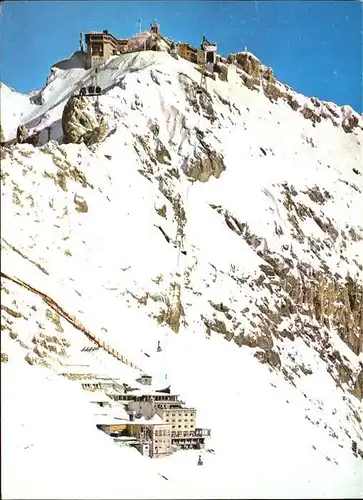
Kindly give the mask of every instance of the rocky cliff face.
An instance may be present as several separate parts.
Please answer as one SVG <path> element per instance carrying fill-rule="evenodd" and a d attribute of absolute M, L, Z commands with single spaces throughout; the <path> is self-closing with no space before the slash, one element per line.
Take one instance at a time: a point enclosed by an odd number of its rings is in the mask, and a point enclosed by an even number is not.
<path fill-rule="evenodd" d="M 75 95 L 71 96 L 64 108 L 62 118 L 62 125 L 65 143 L 80 143 L 82 142 L 89 146 L 98 142 L 103 139 L 107 131 L 107 123 L 104 116 L 97 118 L 95 111 L 91 104 L 83 97 Z"/>
<path fill-rule="evenodd" d="M 338 114 L 331 103 L 323 102 L 314 97 L 310 98 L 302 106 L 296 99 L 293 91 L 288 85 L 284 85 L 277 81 L 274 75 L 272 68 L 264 66 L 261 62 L 253 53 L 246 52 L 228 54 L 227 60 L 238 68 L 237 73 L 239 77 L 248 88 L 257 91 L 262 90 L 268 99 L 277 102 L 282 99 L 295 111 L 300 112 L 305 119 L 311 120 L 313 124 L 319 123 L 323 120 L 329 120 L 337 127 L 341 126 L 345 133 L 351 133 L 357 127 L 361 127 L 360 121 L 358 115 L 354 113 L 351 107 L 347 106 L 343 106 L 344 119 L 340 122 Z"/>

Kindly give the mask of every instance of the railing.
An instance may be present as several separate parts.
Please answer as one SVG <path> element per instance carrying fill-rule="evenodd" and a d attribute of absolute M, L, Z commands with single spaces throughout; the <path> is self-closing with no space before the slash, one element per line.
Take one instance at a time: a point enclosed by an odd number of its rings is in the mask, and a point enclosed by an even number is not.
<path fill-rule="evenodd" d="M 102 348 L 108 353 L 125 364 L 135 369 L 140 370 L 140 368 L 131 361 L 95 335 L 83 325 L 73 316 L 68 313 L 52 299 L 45 294 L 21 280 L 17 278 L 12 278 L 1 271 L 1 277 L 7 279 L 40 296 L 45 303 L 72 325 L 86 335 L 87 338 L 95 343 Z"/>
<path fill-rule="evenodd" d="M 211 429 L 201 428 L 196 428 L 195 431 L 195 436 L 211 437 Z"/>

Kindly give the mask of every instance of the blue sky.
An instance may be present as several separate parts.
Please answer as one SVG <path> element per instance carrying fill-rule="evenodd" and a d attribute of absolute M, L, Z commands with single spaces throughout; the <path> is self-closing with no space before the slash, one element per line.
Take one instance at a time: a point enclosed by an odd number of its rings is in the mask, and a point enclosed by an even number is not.
<path fill-rule="evenodd" d="M 345 0 L 339 1 L 256 0 L 235 2 L 171 0 L 159 1 L 110 1 L 106 0 L 88 1 L 13 1 L 5 0 L 2 7 L 1 44 L 2 57 L 0 80 L 22 93 L 43 87 L 51 65 L 71 55 L 78 48 L 79 32 L 107 29 L 116 36 L 127 37 L 137 32 L 137 19 L 142 18 L 142 26 L 145 30 L 154 18 L 160 23 L 163 34 L 178 41 L 186 41 L 196 46 L 205 32 L 210 40 L 218 43 L 218 52 L 224 54 L 243 50 L 245 45 L 267 65 L 272 67 L 277 77 L 301 93 L 341 104 L 349 104 L 359 112 L 363 111 L 362 92 L 362 2 Z"/>

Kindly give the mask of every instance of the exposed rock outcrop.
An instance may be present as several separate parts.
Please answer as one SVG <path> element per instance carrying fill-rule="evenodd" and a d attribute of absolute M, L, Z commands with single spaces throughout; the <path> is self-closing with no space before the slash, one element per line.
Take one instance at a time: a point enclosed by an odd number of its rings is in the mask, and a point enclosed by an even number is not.
<path fill-rule="evenodd" d="M 7 354 L 5 353 L 1 353 L 1 362 L 7 363 L 9 359 Z"/>
<path fill-rule="evenodd" d="M 330 120 L 335 127 L 341 126 L 346 133 L 352 133 L 359 125 L 359 115 L 353 111 L 350 106 L 344 106 L 340 107 L 332 105 L 328 102 L 320 101 L 316 98 L 312 97 L 306 101 L 304 105 L 300 104 L 294 97 L 293 89 L 287 85 L 280 84 L 274 76 L 272 68 L 264 66 L 259 59 L 252 53 L 245 51 L 244 52 L 232 53 L 227 56 L 227 63 L 237 66 L 237 73 L 245 86 L 252 90 L 257 91 L 262 88 L 267 98 L 272 101 L 284 100 L 295 111 L 299 111 L 305 119 L 312 121 L 314 127 L 323 120 Z"/>
<path fill-rule="evenodd" d="M 182 167 L 184 172 L 190 178 L 202 182 L 206 182 L 213 176 L 218 179 L 222 173 L 226 168 L 224 164 L 223 157 L 222 155 L 209 149 L 203 148 L 204 151 L 194 154 L 194 158 L 186 159 Z"/>
<path fill-rule="evenodd" d="M 19 125 L 17 129 L 16 138 L 17 142 L 20 143 L 20 144 L 25 142 L 28 136 L 28 131 L 24 125 Z"/>
<path fill-rule="evenodd" d="M 170 289 L 170 294 L 172 298 L 167 300 L 166 307 L 163 311 L 161 311 L 158 317 L 158 322 L 168 324 L 171 329 L 176 333 L 179 331 L 181 321 L 181 317 L 184 316 L 184 309 L 181 300 L 181 295 L 180 284 L 176 282 L 172 282 Z"/>
<path fill-rule="evenodd" d="M 80 96 L 72 95 L 64 108 L 62 118 L 62 125 L 65 143 L 84 143 L 89 146 L 102 140 L 107 132 L 107 123 L 104 117 L 98 118 L 93 108 L 86 98 Z"/>
<path fill-rule="evenodd" d="M 190 105 L 194 112 L 199 113 L 206 118 L 212 123 L 216 121 L 217 117 L 214 110 L 211 96 L 208 91 L 201 87 L 193 80 L 188 76 L 180 72 L 179 76 L 179 80 L 184 90 L 186 98 L 187 103 Z"/>
<path fill-rule="evenodd" d="M 348 118 L 343 121 L 342 126 L 345 132 L 348 133 L 352 133 L 355 128 L 357 127 L 359 122 L 357 116 L 356 116 L 352 114 Z"/>
<path fill-rule="evenodd" d="M 265 287 L 274 292 L 276 299 L 275 305 L 277 313 L 269 308 L 262 305 L 258 306 L 264 318 L 260 318 L 258 326 L 259 334 L 252 338 L 252 344 L 249 338 L 242 335 L 234 338 L 237 344 L 270 349 L 272 345 L 272 334 L 278 337 L 292 335 L 278 329 L 283 317 L 288 318 L 292 314 L 301 313 L 301 317 L 310 318 L 309 328 L 317 320 L 322 329 L 326 327 L 334 327 L 341 338 L 357 356 L 363 349 L 363 288 L 356 280 L 349 276 L 344 279 L 338 275 L 333 276 L 326 267 L 322 269 L 315 269 L 303 262 L 299 262 L 296 271 L 291 258 L 271 252 L 268 248 L 261 249 L 262 238 L 250 233 L 246 223 L 240 222 L 235 216 L 214 205 L 211 207 L 224 216 L 227 226 L 238 235 L 244 238 L 248 245 L 267 263 L 260 266 L 263 273 L 254 283 L 259 287 Z M 298 241 L 302 233 L 298 221 L 311 217 L 333 242 L 337 241 L 338 233 L 329 219 L 324 221 L 316 216 L 312 210 L 294 199 L 298 193 L 291 187 L 284 185 L 285 201 L 285 207 L 289 212 L 293 207 L 297 216 L 289 219 L 296 232 L 295 237 Z M 315 186 L 308 190 L 309 197 L 319 204 L 324 204 L 330 197 L 328 192 L 322 192 Z M 295 332 L 302 330 L 299 326 L 299 316 L 296 316 Z M 258 340 L 261 335 L 264 337 L 264 341 Z M 266 341 L 267 345 L 261 345 Z"/>
<path fill-rule="evenodd" d="M 5 139 L 2 128 L 1 123 L 0 124 L 0 143 L 6 142 L 5 141 Z"/>
<path fill-rule="evenodd" d="M 241 52 L 229 54 L 227 58 L 228 62 L 235 64 L 246 73 L 252 77 L 256 80 L 256 84 L 259 84 L 260 79 L 261 75 L 261 63 L 259 59 L 251 53 L 247 52 Z"/>
<path fill-rule="evenodd" d="M 363 399 L 363 366 L 361 365 L 362 368 L 361 369 L 358 375 L 354 385 L 354 390 L 353 392 L 356 397 L 361 400 Z"/>

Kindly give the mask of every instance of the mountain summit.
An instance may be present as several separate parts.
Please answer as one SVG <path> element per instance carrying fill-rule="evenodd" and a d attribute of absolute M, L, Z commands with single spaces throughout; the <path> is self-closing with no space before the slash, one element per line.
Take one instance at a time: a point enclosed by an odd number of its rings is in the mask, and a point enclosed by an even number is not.
<path fill-rule="evenodd" d="M 23 96 L 1 83 L 2 279 L 2 485 L 4 498 L 151 498 L 240 498 L 318 498 L 360 496 L 362 489 L 363 431 L 361 418 L 363 387 L 363 260 L 362 161 L 363 118 L 349 107 L 302 96 L 274 78 L 273 72 L 247 51 L 226 57 L 227 78 L 204 78 L 198 65 L 164 51 L 145 51 L 113 56 L 98 68 L 84 69 L 81 52 L 53 66 L 45 88 Z M 183 450 L 153 461 L 134 448 L 118 446 L 96 427 L 112 415 L 85 397 L 87 381 L 103 375 L 136 391 L 142 374 L 150 374 L 158 391 L 166 388 L 198 411 L 198 425 L 212 430 L 206 450 Z M 80 91 L 93 86 L 93 96 Z M 111 417 L 121 418 L 121 407 Z"/>

